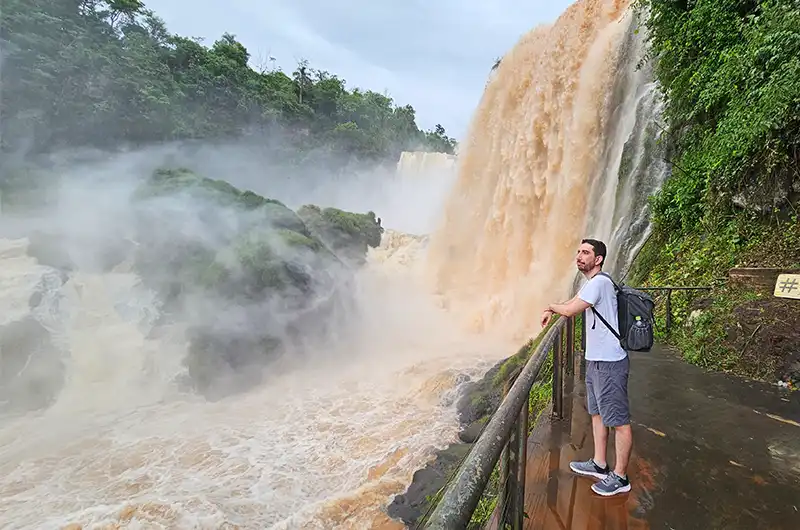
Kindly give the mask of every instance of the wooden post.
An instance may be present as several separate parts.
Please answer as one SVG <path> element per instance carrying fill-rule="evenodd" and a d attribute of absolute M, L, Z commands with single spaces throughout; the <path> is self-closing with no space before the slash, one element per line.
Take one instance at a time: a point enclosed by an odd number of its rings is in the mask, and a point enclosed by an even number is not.
<path fill-rule="evenodd" d="M 562 330 L 559 328 L 553 344 L 553 352 L 552 397 L 553 409 L 552 416 L 557 419 L 563 418 L 563 379 L 562 375 L 563 357 L 562 358 L 563 351 Z"/>
<path fill-rule="evenodd" d="M 666 314 L 666 333 L 669 334 L 671 330 L 672 320 L 672 315 L 671 300 L 672 290 L 668 288 L 667 293 L 666 304 L 665 308 Z"/>
<path fill-rule="evenodd" d="M 567 375 L 573 375 L 574 371 L 575 336 L 575 317 L 571 317 L 567 319 L 566 328 L 566 347 L 565 366 Z"/>
<path fill-rule="evenodd" d="M 517 441 L 518 445 L 517 452 L 518 459 L 516 469 L 515 509 L 512 521 L 512 530 L 522 530 L 524 523 L 524 510 L 525 484 L 527 460 L 527 449 L 529 406 L 529 400 L 522 408 L 517 423 Z"/>
<path fill-rule="evenodd" d="M 507 520 L 507 515 L 510 504 L 513 505 L 512 499 L 509 495 L 509 474 L 510 462 L 512 457 L 510 449 L 510 442 L 505 445 L 500 458 L 500 463 L 497 506 L 499 517 L 499 528 L 504 528 Z M 511 386 L 511 380 L 506 380 L 503 390 L 503 398 L 504 400 Z"/>

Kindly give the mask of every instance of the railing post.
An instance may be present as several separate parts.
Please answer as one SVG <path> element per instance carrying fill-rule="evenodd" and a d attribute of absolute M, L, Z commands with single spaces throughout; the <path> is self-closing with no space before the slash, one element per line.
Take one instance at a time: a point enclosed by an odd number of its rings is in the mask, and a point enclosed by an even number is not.
<path fill-rule="evenodd" d="M 521 409 L 517 424 L 517 439 L 518 445 L 517 454 L 518 458 L 516 472 L 515 506 L 514 517 L 512 521 L 512 530 L 522 530 L 524 523 L 525 491 L 525 486 L 527 459 L 527 448 L 528 428 L 529 408 L 530 400 Z"/>
<path fill-rule="evenodd" d="M 565 366 L 567 375 L 573 375 L 574 371 L 574 355 L 575 347 L 574 349 L 575 336 L 575 317 L 568 317 L 566 324 L 566 347 Z"/>
<path fill-rule="evenodd" d="M 581 351 L 584 355 L 586 351 L 587 329 L 587 316 L 588 312 L 584 311 L 582 315 L 581 322 Z"/>
<path fill-rule="evenodd" d="M 508 468 L 505 497 L 506 501 L 503 513 L 501 513 L 499 528 L 504 529 L 508 525 L 514 526 L 516 519 L 516 513 L 523 508 L 519 506 L 517 493 L 520 486 L 519 481 L 520 451 L 519 430 L 519 418 L 515 422 L 508 441 L 506 445 L 506 450 L 509 455 Z"/>
<path fill-rule="evenodd" d="M 553 370 L 552 389 L 553 417 L 560 420 L 563 416 L 563 384 L 562 371 L 563 361 L 562 354 L 563 350 L 562 331 L 560 328 L 557 332 L 555 340 L 553 344 Z"/>
<path fill-rule="evenodd" d="M 499 515 L 499 528 L 504 530 L 509 507 L 513 507 L 513 498 L 510 497 L 509 480 L 509 470 L 512 457 L 511 452 L 510 443 L 506 443 L 500 458 L 500 463 L 497 506 Z M 503 393 L 503 399 L 504 401 L 511 386 L 511 380 L 507 380 L 504 386 Z"/>
<path fill-rule="evenodd" d="M 666 333 L 669 334 L 671 329 L 672 321 L 671 298 L 672 290 L 667 288 L 666 308 L 665 306 L 666 314 Z"/>

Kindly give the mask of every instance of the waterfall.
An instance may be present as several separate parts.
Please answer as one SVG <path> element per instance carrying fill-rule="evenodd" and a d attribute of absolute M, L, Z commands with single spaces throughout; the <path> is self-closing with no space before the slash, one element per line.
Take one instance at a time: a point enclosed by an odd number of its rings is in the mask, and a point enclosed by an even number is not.
<path fill-rule="evenodd" d="M 466 322 L 476 332 L 499 328 L 520 341 L 531 335 L 540 312 L 547 303 L 567 297 L 576 273 L 574 263 L 575 250 L 583 236 L 605 240 L 609 250 L 609 271 L 620 276 L 648 234 L 647 196 L 658 188 L 667 176 L 657 121 L 662 105 L 649 63 L 637 68 L 644 55 L 644 32 L 628 2 L 617 0 L 585 0 L 572 4 L 552 26 L 540 26 L 523 36 L 492 74 L 459 155 L 458 174 L 439 229 L 431 236 L 429 259 L 430 278 L 447 306 L 466 310 Z"/>

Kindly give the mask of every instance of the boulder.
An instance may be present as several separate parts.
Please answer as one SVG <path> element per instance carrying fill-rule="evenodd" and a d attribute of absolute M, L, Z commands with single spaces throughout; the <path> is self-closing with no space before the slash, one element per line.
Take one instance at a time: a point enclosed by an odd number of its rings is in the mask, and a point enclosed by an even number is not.
<path fill-rule="evenodd" d="M 262 369 L 279 354 L 303 352 L 308 344 L 329 340 L 352 306 L 352 270 L 364 261 L 368 246 L 379 245 L 381 230 L 373 213 L 358 214 L 310 206 L 302 207 L 300 216 L 280 202 L 238 189 L 226 182 L 207 179 L 182 169 L 157 171 L 136 193 L 137 245 L 132 265 L 145 282 L 160 294 L 168 309 L 178 318 L 189 320 L 190 351 L 186 363 L 195 388 L 209 397 L 224 395 L 234 388 L 243 390 L 259 381 Z"/>

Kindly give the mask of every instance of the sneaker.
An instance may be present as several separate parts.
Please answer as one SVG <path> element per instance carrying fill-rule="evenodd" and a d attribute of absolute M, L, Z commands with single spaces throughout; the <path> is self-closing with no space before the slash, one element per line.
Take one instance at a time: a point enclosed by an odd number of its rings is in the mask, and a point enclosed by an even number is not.
<path fill-rule="evenodd" d="M 593 484 L 591 488 L 594 492 L 602 496 L 611 496 L 622 493 L 628 492 L 632 489 L 628 479 L 620 477 L 612 471 L 600 482 Z"/>
<path fill-rule="evenodd" d="M 606 478 L 610 470 L 608 464 L 607 464 L 605 468 L 599 468 L 592 458 L 584 462 L 571 462 L 569 466 L 572 471 L 580 475 L 593 477 L 602 480 Z"/>

